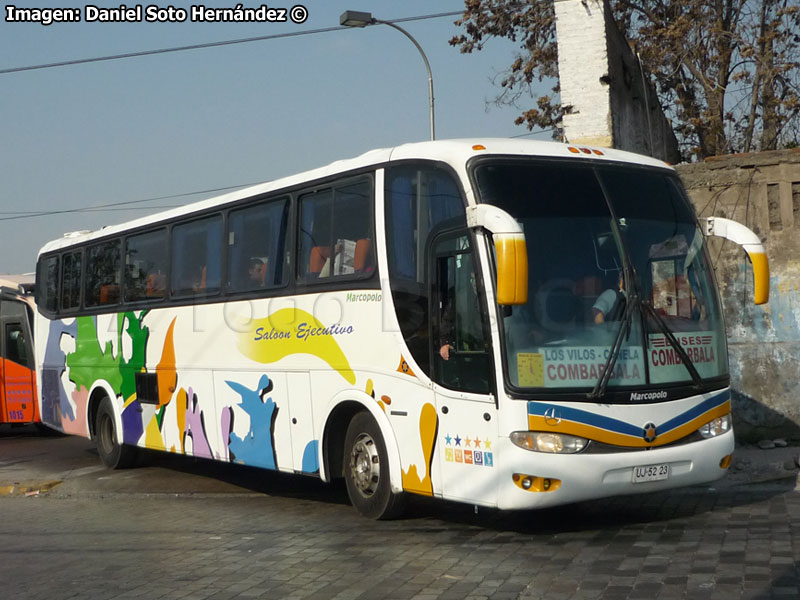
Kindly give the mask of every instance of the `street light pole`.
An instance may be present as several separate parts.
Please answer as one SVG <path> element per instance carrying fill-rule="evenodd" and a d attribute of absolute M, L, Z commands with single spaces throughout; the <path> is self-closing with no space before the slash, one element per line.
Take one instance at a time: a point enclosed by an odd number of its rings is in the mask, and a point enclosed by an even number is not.
<path fill-rule="evenodd" d="M 428 79 L 429 114 L 430 126 L 430 139 L 435 141 L 435 123 L 434 92 L 432 72 L 429 62 L 422 48 L 415 38 L 408 32 L 399 26 L 391 22 L 373 18 L 370 12 L 350 11 L 345 11 L 340 17 L 340 23 L 342 26 L 355 27 L 364 27 L 368 25 L 381 24 L 387 25 L 397 30 L 403 34 L 412 42 L 419 52 L 424 62 L 427 71 Z"/>

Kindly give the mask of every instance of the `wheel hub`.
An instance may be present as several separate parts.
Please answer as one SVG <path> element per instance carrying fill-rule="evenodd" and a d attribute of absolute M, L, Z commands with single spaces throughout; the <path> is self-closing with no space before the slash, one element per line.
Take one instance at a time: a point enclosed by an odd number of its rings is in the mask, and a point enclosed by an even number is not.
<path fill-rule="evenodd" d="M 353 482 L 360 493 L 366 497 L 371 497 L 377 489 L 380 476 L 380 462 L 377 447 L 373 438 L 367 434 L 362 433 L 357 438 L 352 448 L 350 459 L 350 468 Z"/>

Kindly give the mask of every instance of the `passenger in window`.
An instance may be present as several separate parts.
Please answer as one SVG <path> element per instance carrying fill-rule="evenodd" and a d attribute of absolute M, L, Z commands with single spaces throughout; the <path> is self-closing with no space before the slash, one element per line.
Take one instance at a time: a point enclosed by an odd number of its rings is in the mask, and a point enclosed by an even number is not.
<path fill-rule="evenodd" d="M 196 292 L 201 292 L 206 290 L 207 266 L 203 266 L 197 270 L 196 270 L 194 275 L 192 281 L 191 289 Z"/>
<path fill-rule="evenodd" d="M 610 288 L 601 293 L 592 307 L 594 323 L 599 324 L 609 321 L 619 320 L 623 314 L 626 298 L 626 294 L 624 288 L 624 279 L 623 272 L 619 271 L 616 288 Z"/>
<path fill-rule="evenodd" d="M 455 350 L 455 325 L 454 302 L 449 300 L 442 311 L 440 319 L 440 327 L 439 354 L 442 359 L 446 361 L 450 359 L 450 354 L 451 350 Z"/>
<path fill-rule="evenodd" d="M 149 273 L 145 281 L 145 297 L 150 298 L 163 298 L 166 290 L 166 278 L 164 274 L 157 270 L 156 271 Z"/>
<path fill-rule="evenodd" d="M 266 273 L 266 262 L 256 256 L 250 259 L 248 267 L 248 282 L 250 287 L 262 287 L 265 285 Z"/>
<path fill-rule="evenodd" d="M 449 361 L 451 351 L 459 350 L 464 351 L 476 351 L 485 350 L 481 328 L 481 315 L 478 302 L 477 289 L 474 275 L 470 275 L 469 280 L 469 288 L 456 300 L 455 288 L 449 288 L 448 299 L 445 303 L 440 318 L 440 330 L 439 355 L 444 361 Z M 456 315 L 457 310 L 462 318 Z M 460 347 L 456 348 L 457 340 Z"/>

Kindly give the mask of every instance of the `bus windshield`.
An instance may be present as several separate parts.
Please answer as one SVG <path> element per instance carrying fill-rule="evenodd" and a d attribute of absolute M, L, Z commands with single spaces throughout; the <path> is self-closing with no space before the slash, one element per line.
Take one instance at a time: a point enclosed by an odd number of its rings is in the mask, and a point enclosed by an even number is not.
<path fill-rule="evenodd" d="M 512 390 L 575 392 L 594 398 L 625 388 L 637 390 L 624 399 L 667 399 L 665 389 L 687 385 L 713 389 L 727 382 L 727 351 L 722 318 L 704 238 L 677 176 L 665 170 L 598 164 L 591 165 L 529 159 L 497 159 L 478 162 L 472 171 L 482 203 L 497 205 L 521 222 L 527 241 L 529 271 L 527 304 L 504 309 L 503 324 L 506 377 Z"/>

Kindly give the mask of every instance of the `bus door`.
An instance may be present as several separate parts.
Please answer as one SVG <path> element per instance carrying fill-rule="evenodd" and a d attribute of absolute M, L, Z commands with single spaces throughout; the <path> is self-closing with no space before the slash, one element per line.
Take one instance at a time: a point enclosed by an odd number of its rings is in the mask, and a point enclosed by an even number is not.
<path fill-rule="evenodd" d="M 430 264 L 432 332 L 432 372 L 435 385 L 438 420 L 437 451 L 444 497 L 492 504 L 496 502 L 496 485 L 491 484 L 494 478 L 494 442 L 497 432 L 495 389 L 485 306 L 477 274 L 475 256 L 469 234 L 463 228 L 435 236 L 430 249 Z"/>
<path fill-rule="evenodd" d="M 0 303 L 0 400 L 2 411 L 0 415 L 4 422 L 17 423 L 28 423 L 36 420 L 35 405 L 35 382 L 31 333 L 26 305 L 19 301 L 3 299 Z"/>

